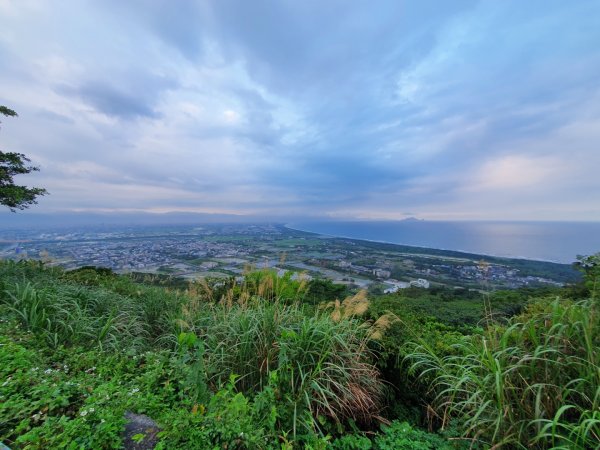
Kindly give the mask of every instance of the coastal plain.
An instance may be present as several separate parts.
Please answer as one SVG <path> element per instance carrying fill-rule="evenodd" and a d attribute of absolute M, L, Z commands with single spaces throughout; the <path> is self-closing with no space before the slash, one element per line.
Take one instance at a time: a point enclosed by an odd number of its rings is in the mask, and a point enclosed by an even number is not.
<path fill-rule="evenodd" d="M 525 287 L 558 286 L 577 280 L 579 275 L 570 265 L 551 262 L 503 258 L 491 256 L 327 236 L 291 229 L 282 224 L 208 224 L 193 226 L 128 226 L 65 228 L 50 230 L 5 230 L 0 233 L 0 258 L 16 260 L 30 258 L 42 260 L 51 265 L 59 265 L 67 269 L 89 266 L 109 268 L 120 273 L 145 273 L 184 279 L 240 277 L 252 269 L 276 269 L 281 276 L 287 271 L 296 273 L 298 277 L 327 279 L 352 288 L 367 288 L 374 293 L 388 293 L 411 286 L 426 288 L 433 286 L 478 289 L 506 289 Z"/>

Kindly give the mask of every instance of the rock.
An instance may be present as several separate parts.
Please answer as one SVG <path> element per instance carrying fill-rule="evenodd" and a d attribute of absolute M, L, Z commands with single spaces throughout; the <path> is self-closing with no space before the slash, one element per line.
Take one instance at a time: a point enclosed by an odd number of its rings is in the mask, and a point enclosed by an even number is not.
<path fill-rule="evenodd" d="M 157 435 L 161 430 L 157 423 L 148 416 L 136 414 L 130 412 L 126 412 L 125 417 L 127 420 L 123 437 L 124 448 L 127 450 L 153 450 L 159 441 Z"/>

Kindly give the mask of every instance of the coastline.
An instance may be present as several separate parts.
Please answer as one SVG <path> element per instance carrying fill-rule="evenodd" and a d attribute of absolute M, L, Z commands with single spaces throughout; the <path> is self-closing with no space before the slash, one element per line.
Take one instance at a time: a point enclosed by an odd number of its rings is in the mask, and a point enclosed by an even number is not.
<path fill-rule="evenodd" d="M 396 246 L 401 247 L 409 247 L 417 250 L 419 249 L 433 251 L 437 251 L 458 253 L 468 257 L 479 256 L 483 257 L 507 260 L 520 260 L 538 262 L 557 264 L 570 266 L 572 263 L 563 262 L 554 260 L 521 256 L 507 256 L 485 253 L 479 253 L 458 249 L 454 249 L 433 247 L 429 247 L 379 240 L 351 237 L 352 236 L 335 235 L 306 230 L 295 227 L 290 224 L 283 224 L 283 227 L 287 229 L 329 238 L 344 239 Z"/>

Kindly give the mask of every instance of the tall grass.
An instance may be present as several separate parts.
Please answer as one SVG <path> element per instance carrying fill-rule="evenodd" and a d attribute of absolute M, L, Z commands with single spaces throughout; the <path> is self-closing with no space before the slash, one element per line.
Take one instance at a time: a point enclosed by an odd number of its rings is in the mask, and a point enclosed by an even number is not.
<path fill-rule="evenodd" d="M 179 332 L 194 333 L 202 350 L 201 355 L 195 355 L 193 371 L 205 371 L 209 385 L 215 390 L 234 377 L 236 389 L 247 394 L 270 392 L 277 405 L 277 416 L 282 427 L 295 435 L 320 429 L 324 423 L 342 424 L 351 421 L 365 423 L 373 421 L 381 409 L 383 387 L 377 370 L 372 363 L 374 358 L 368 347 L 369 329 L 349 316 L 332 318 L 329 312 L 305 314 L 300 302 L 307 283 L 265 271 L 250 274 L 244 283 L 219 291 L 202 281 L 192 284 L 185 293 L 171 292 L 165 289 L 143 286 L 104 270 L 87 269 L 64 273 L 28 263 L 0 263 L 0 306 L 25 327 L 45 339 L 51 347 L 66 345 L 97 346 L 105 350 L 140 349 L 159 346 L 175 346 Z M 204 379 L 202 373 L 194 373 L 192 378 Z"/>
<path fill-rule="evenodd" d="M 69 345 L 98 346 L 104 349 L 113 350 L 127 348 L 147 348 L 174 332 L 174 316 L 179 314 L 180 297 L 163 289 L 145 287 L 132 282 L 124 277 L 99 277 L 94 273 L 85 277 L 80 273 L 73 275 L 32 262 L 0 262 L 0 303 L 8 314 L 16 319 L 27 329 L 43 337 L 50 346 Z"/>
<path fill-rule="evenodd" d="M 433 400 L 430 410 L 436 412 L 435 416 L 445 427 L 452 419 L 462 427 L 467 436 L 498 448 L 553 448 L 576 449 L 598 448 L 600 441 L 600 326 L 598 304 L 593 299 L 570 304 L 557 299 L 550 304 L 536 305 L 523 315 L 512 320 L 507 327 L 490 326 L 482 336 L 466 337 L 454 347 L 455 355 L 440 355 L 424 343 L 416 344 L 407 358 L 411 370 L 430 383 Z"/>
<path fill-rule="evenodd" d="M 210 383 L 214 386 L 225 384 L 232 375 L 236 375 L 236 388 L 245 393 L 254 393 L 269 389 L 275 389 L 283 410 L 288 409 L 289 422 L 294 435 L 303 427 L 308 427 L 312 433 L 325 418 L 334 423 L 343 423 L 351 419 L 360 423 L 373 422 L 381 407 L 383 388 L 378 372 L 372 363 L 373 356 L 367 346 L 369 330 L 350 318 L 332 318 L 329 313 L 306 314 L 298 301 L 290 303 L 289 290 L 283 283 L 275 284 L 271 276 L 253 277 L 241 286 L 234 286 L 224 294 L 219 302 L 203 301 L 201 296 L 192 297 L 183 307 L 181 325 L 183 331 L 192 331 L 204 342 L 204 354 Z M 210 292 L 203 298 L 212 298 Z"/>
<path fill-rule="evenodd" d="M 196 334 L 203 339 L 206 350 L 206 364 L 209 374 L 209 380 L 216 385 L 223 384 L 233 374 L 239 376 L 235 387 L 246 393 L 259 392 L 269 387 L 277 389 L 278 394 L 293 410 L 292 426 L 296 429 L 303 411 L 308 411 L 313 419 L 310 426 L 318 428 L 319 417 L 325 417 L 337 422 L 344 422 L 350 419 L 363 423 L 373 420 L 381 406 L 382 387 L 378 372 L 371 363 L 372 356 L 367 347 L 366 331 L 351 320 L 334 321 L 327 315 L 305 316 L 299 306 L 265 301 L 255 297 L 245 305 L 214 305 L 209 307 L 210 312 L 197 320 L 193 328 Z"/>
<path fill-rule="evenodd" d="M 86 345 L 93 343 L 103 348 L 112 349 L 120 348 L 126 341 L 128 346 L 138 347 L 147 336 L 143 324 L 137 320 L 140 314 L 134 304 L 124 301 L 113 293 L 100 290 L 92 291 L 72 286 L 44 287 L 36 287 L 30 282 L 18 283 L 5 290 L 5 301 L 7 308 L 27 329 L 44 337 L 50 346 L 81 344 Z"/>

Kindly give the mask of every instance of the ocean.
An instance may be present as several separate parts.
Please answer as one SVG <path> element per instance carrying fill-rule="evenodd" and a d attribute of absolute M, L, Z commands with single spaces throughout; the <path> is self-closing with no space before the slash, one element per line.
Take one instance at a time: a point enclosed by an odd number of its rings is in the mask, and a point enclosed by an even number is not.
<path fill-rule="evenodd" d="M 298 222 L 287 224 L 289 228 L 332 236 L 376 241 L 430 248 L 452 250 L 496 256 L 568 263 L 574 262 L 577 255 L 589 255 L 600 251 L 600 222 L 525 222 L 491 221 L 432 221 L 406 220 L 404 221 L 336 221 Z"/>

